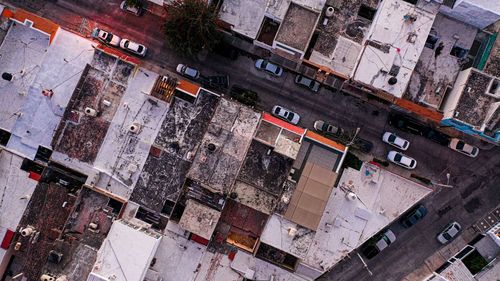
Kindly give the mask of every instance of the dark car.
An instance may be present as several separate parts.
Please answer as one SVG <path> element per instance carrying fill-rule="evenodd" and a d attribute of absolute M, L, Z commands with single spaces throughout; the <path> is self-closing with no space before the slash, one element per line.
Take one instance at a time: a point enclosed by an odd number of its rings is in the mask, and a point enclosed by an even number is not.
<path fill-rule="evenodd" d="M 260 100 L 258 94 L 255 92 L 251 90 L 242 87 L 238 85 L 233 85 L 231 88 L 230 92 L 230 96 L 235 99 L 241 103 L 242 103 L 249 106 L 256 106 Z"/>
<path fill-rule="evenodd" d="M 410 117 L 400 114 L 398 114 L 392 113 L 389 117 L 388 123 L 392 126 L 401 130 L 407 132 L 417 135 L 421 135 L 423 136 L 427 128 L 424 124 Z"/>
<path fill-rule="evenodd" d="M 229 86 L 229 76 L 227 75 L 221 75 L 217 76 L 207 76 L 209 77 L 200 76 L 199 79 L 202 85 L 212 89 L 219 89 L 217 90 L 223 89 L 227 89 Z"/>
<path fill-rule="evenodd" d="M 362 254 L 367 258 L 370 259 L 374 257 L 383 250 L 392 244 L 396 239 L 396 237 L 394 233 L 389 229 L 384 232 L 372 238 L 364 244 L 361 249 Z"/>
<path fill-rule="evenodd" d="M 447 135 L 443 133 L 437 131 L 431 128 L 426 128 L 428 129 L 424 130 L 424 137 L 433 141 L 439 144 L 444 146 L 448 146 L 450 142 L 450 137 Z"/>
<path fill-rule="evenodd" d="M 217 54 L 230 59 L 232 60 L 236 60 L 238 57 L 239 53 L 237 49 L 229 44 L 222 41 L 216 45 L 212 51 Z"/>
<path fill-rule="evenodd" d="M 373 143 L 367 140 L 357 137 L 354 141 L 352 145 L 354 148 L 359 150 L 364 153 L 370 153 L 373 148 Z"/>
<path fill-rule="evenodd" d="M 423 205 L 419 205 L 419 206 L 411 211 L 403 217 L 400 221 L 401 225 L 402 225 L 406 228 L 408 228 L 414 225 L 415 224 L 424 217 L 427 213 L 427 209 Z"/>

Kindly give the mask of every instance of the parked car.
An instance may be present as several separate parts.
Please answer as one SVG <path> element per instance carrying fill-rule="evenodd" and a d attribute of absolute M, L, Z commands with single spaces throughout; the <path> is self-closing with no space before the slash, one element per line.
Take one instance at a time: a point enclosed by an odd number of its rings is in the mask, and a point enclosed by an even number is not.
<path fill-rule="evenodd" d="M 144 45 L 136 43 L 127 39 L 122 39 L 120 42 L 120 47 L 123 49 L 136 54 L 144 57 L 146 55 L 147 49 Z"/>
<path fill-rule="evenodd" d="M 442 232 L 438 234 L 437 239 L 441 244 L 445 244 L 449 242 L 455 238 L 459 232 L 460 232 L 461 228 L 460 224 L 457 222 L 452 222 L 451 224 L 450 222 Z"/>
<path fill-rule="evenodd" d="M 382 139 L 384 142 L 389 144 L 393 146 L 402 150 L 407 150 L 410 144 L 409 141 L 406 140 L 402 138 L 391 132 L 385 132 L 382 137 Z"/>
<path fill-rule="evenodd" d="M 273 115 L 288 122 L 296 125 L 300 121 L 300 117 L 298 114 L 291 111 L 278 105 L 277 105 L 273 107 L 272 111 L 272 115 Z"/>
<path fill-rule="evenodd" d="M 427 128 L 424 130 L 424 134 L 423 136 L 439 144 L 444 146 L 448 146 L 450 142 L 450 137 L 447 135 L 443 133 L 437 131 L 431 128 Z"/>
<path fill-rule="evenodd" d="M 402 225 L 406 228 L 408 228 L 414 225 L 420 220 L 427 214 L 427 209 L 422 205 L 418 205 L 417 207 L 404 216 L 402 218 L 400 221 L 401 225 Z"/>
<path fill-rule="evenodd" d="M 300 75 L 297 75 L 295 79 L 295 83 L 303 87 L 305 87 L 314 92 L 318 92 L 320 87 L 320 83 L 312 79 L 311 79 L 299 74 Z"/>
<path fill-rule="evenodd" d="M 401 114 L 393 113 L 389 116 L 388 123 L 392 126 L 403 131 L 418 135 L 424 135 L 424 133 L 426 126 L 422 123 L 410 117 Z"/>
<path fill-rule="evenodd" d="M 364 153 L 370 153 L 373 147 L 373 143 L 365 139 L 358 137 L 357 136 L 353 142 L 352 147 L 359 150 Z"/>
<path fill-rule="evenodd" d="M 259 70 L 264 71 L 274 76 L 279 77 L 282 75 L 283 71 L 283 69 L 279 66 L 266 60 L 260 59 L 258 59 L 255 64 L 255 67 Z"/>
<path fill-rule="evenodd" d="M 107 44 L 115 46 L 119 46 L 121 39 L 121 38 L 109 32 L 102 30 L 98 28 L 95 28 L 92 33 L 92 36 L 97 39 Z"/>
<path fill-rule="evenodd" d="M 255 92 L 251 90 L 242 87 L 238 85 L 233 85 L 231 88 L 230 93 L 231 97 L 244 104 L 250 106 L 256 106 L 260 100 L 258 94 Z"/>
<path fill-rule="evenodd" d="M 197 70 L 186 65 L 182 64 L 178 64 L 176 68 L 176 71 L 183 76 L 193 80 L 197 80 L 199 78 L 200 74 L 201 73 Z"/>
<path fill-rule="evenodd" d="M 320 132 L 331 135 L 335 136 L 339 136 L 343 134 L 344 132 L 344 130 L 342 128 L 332 125 L 321 120 L 318 120 L 314 122 L 314 129 Z"/>
<path fill-rule="evenodd" d="M 454 150 L 470 157 L 477 157 L 479 150 L 477 147 L 470 145 L 461 140 L 456 138 L 452 138 L 448 146 L 452 149 Z"/>
<path fill-rule="evenodd" d="M 396 240 L 396 236 L 390 229 L 386 231 L 381 235 L 371 239 L 367 242 L 366 246 L 363 247 L 361 251 L 366 258 L 370 259 L 374 257 L 379 253 L 386 248 Z"/>
<path fill-rule="evenodd" d="M 417 163 L 414 159 L 399 152 L 395 151 L 390 151 L 387 156 L 387 159 L 392 162 L 405 168 L 409 169 L 413 169 L 416 167 Z"/>
<path fill-rule="evenodd" d="M 120 5 L 120 9 L 124 10 L 125 11 L 133 14 L 137 16 L 140 16 L 143 12 L 144 11 L 142 7 L 140 6 L 135 6 L 129 5 L 128 6 L 127 1 L 122 1 Z"/>
<path fill-rule="evenodd" d="M 209 88 L 221 90 L 222 89 L 227 89 L 229 86 L 229 75 L 219 75 L 217 76 L 210 76 L 206 77 L 200 76 L 199 79 L 202 85 L 203 85 Z"/>

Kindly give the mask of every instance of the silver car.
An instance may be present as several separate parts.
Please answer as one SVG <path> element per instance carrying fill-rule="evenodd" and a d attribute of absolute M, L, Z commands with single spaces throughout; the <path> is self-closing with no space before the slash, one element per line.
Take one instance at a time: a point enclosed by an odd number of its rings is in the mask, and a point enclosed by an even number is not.
<path fill-rule="evenodd" d="M 452 138 L 448 146 L 453 150 L 473 158 L 478 156 L 479 150 L 477 147 L 468 144 L 461 140 L 456 138 Z"/>
<path fill-rule="evenodd" d="M 299 123 L 300 119 L 300 117 L 298 114 L 291 111 L 278 105 L 277 105 L 273 107 L 272 111 L 272 115 L 274 115 L 274 116 L 284 120 L 295 125 Z"/>
<path fill-rule="evenodd" d="M 177 68 L 176 66 L 176 71 L 183 76 L 184 76 L 193 80 L 197 80 L 199 78 L 200 74 L 201 73 L 197 70 L 186 65 L 182 64 L 178 64 Z"/>
<path fill-rule="evenodd" d="M 318 92 L 320 87 L 320 83 L 316 81 L 299 74 L 300 75 L 297 75 L 295 79 L 295 83 L 303 87 L 305 87 L 314 92 Z"/>
<path fill-rule="evenodd" d="M 255 67 L 259 70 L 266 72 L 274 76 L 279 77 L 282 75 L 283 71 L 283 69 L 279 66 L 268 61 L 269 60 L 258 59 L 255 64 Z"/>
<path fill-rule="evenodd" d="M 398 165 L 408 169 L 415 169 L 415 168 L 417 164 L 416 160 L 399 152 L 395 151 L 390 151 L 387 156 L 387 159 L 392 162 Z"/>
<path fill-rule="evenodd" d="M 449 242 L 455 238 L 459 232 L 460 232 L 461 228 L 460 224 L 457 222 L 453 222 L 449 224 L 448 224 L 444 230 L 439 234 L 438 233 L 437 239 L 441 244 L 445 244 Z"/>

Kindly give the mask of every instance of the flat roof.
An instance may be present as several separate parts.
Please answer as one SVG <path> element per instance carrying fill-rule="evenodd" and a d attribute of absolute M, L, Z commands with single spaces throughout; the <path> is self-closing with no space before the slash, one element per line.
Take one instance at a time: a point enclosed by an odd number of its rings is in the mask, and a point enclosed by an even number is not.
<path fill-rule="evenodd" d="M 484 127 L 486 122 L 490 120 L 494 112 L 498 110 L 500 98 L 487 94 L 491 81 L 496 78 L 482 72 L 471 68 L 470 73 L 466 81 L 457 105 L 454 111 L 454 118 L 465 122 L 479 128 Z M 500 81 L 497 77 L 496 79 Z"/>
<path fill-rule="evenodd" d="M 256 39 L 261 26 L 268 1 L 266 0 L 249 0 L 245 1 L 237 0 L 225 0 L 220 10 L 219 14 L 220 20 L 226 22 L 232 26 L 232 30 L 236 32 L 244 35 L 252 39 Z"/>
<path fill-rule="evenodd" d="M 117 280 L 139 281 L 143 280 L 159 245 L 161 241 L 161 235 L 152 232 L 121 220 L 116 220 L 113 224 L 106 239 L 100 249 L 92 272 L 102 276 L 116 276 Z"/>
<path fill-rule="evenodd" d="M 308 251 L 307 256 L 302 262 L 321 271 L 325 271 L 332 267 L 349 253 L 385 227 L 433 191 L 421 185 L 399 176 L 372 164 L 364 163 L 360 171 L 350 168 L 344 170 L 340 179 L 338 187 L 334 189 L 330 196 L 325 210 L 314 238 L 314 242 Z M 350 199 L 345 195 L 350 192 L 356 194 L 356 199 Z"/>
<path fill-rule="evenodd" d="M 238 202 L 244 205 L 248 206 L 261 212 L 267 214 L 272 214 L 275 208 L 278 203 L 278 197 L 268 193 L 262 190 L 240 181 L 236 181 L 234 187 L 233 192 L 237 195 L 235 199 Z"/>
<path fill-rule="evenodd" d="M 179 226 L 195 234 L 208 240 L 210 240 L 221 214 L 219 211 L 210 208 L 191 199 L 187 199 L 186 206 L 179 222 Z"/>
<path fill-rule="evenodd" d="M 264 112 L 255 134 L 255 139 L 263 142 L 273 147 L 274 151 L 284 155 L 293 159 L 295 159 L 301 146 L 300 142 L 306 130 L 299 127 L 283 123 L 282 121 Z"/>
<path fill-rule="evenodd" d="M 258 123 L 260 115 L 247 107 L 222 98 L 212 118 L 188 173 L 187 177 L 200 183 L 205 187 L 215 192 L 224 193 L 229 193 L 233 185 L 239 170 L 244 160 L 247 151 Z"/>
<path fill-rule="evenodd" d="M 361 56 L 358 61 L 353 78 L 356 81 L 386 92 L 396 97 L 401 98 L 406 90 L 410 80 L 411 75 L 416 66 L 418 60 L 423 49 L 428 35 L 431 29 L 437 11 L 430 12 L 424 9 L 415 9 L 415 5 L 403 1 L 395 0 L 387 0 L 382 1 L 369 32 L 366 36 L 365 42 Z M 391 86 L 388 82 L 391 77 L 396 77 L 397 82 Z M 394 76 L 389 75 L 389 73 L 399 67 L 398 71 L 394 72 Z M 413 19 L 406 19 L 410 14 Z"/>
<path fill-rule="evenodd" d="M 320 220 L 323 215 L 328 199 L 333 188 L 338 174 L 323 166 L 309 162 L 307 162 L 302 172 L 296 188 L 291 198 L 290 203 L 285 214 L 285 217 L 295 223 L 313 230 L 317 229 Z"/>
<path fill-rule="evenodd" d="M 447 87 L 452 87 L 458 74 L 461 70 L 461 59 L 450 54 L 452 47 L 457 46 L 469 50 L 474 42 L 478 29 L 467 24 L 445 16 L 439 13 L 434 20 L 429 36 L 439 39 L 435 44 L 427 44 L 423 49 L 414 72 L 413 73 L 406 92 L 403 98 L 438 109 L 442 103 Z M 438 54 L 437 50 L 442 43 L 442 49 Z"/>
<path fill-rule="evenodd" d="M 314 11 L 299 5 L 293 2 L 290 2 L 288 9 L 280 26 L 275 38 L 275 41 L 286 45 L 300 51 L 305 51 L 308 45 L 314 31 L 320 15 L 319 12 Z"/>

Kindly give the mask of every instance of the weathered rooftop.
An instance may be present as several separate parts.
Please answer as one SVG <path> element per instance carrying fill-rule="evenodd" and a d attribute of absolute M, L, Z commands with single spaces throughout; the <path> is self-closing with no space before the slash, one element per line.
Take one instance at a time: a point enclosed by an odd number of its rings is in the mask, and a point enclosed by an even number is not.
<path fill-rule="evenodd" d="M 287 177 L 293 164 L 293 160 L 287 157 L 273 151 L 271 147 L 264 144 L 258 141 L 254 140 L 249 149 L 245 161 L 238 177 L 239 180 L 243 181 L 279 197 L 283 190 L 283 184 Z"/>
<path fill-rule="evenodd" d="M 181 218 L 179 224 L 182 228 L 208 240 L 210 239 L 214 231 L 221 214 L 219 211 L 210 208 L 193 200 L 188 200 L 185 208 Z"/>
<path fill-rule="evenodd" d="M 405 93 L 404 98 L 418 103 L 422 103 L 438 110 L 446 92 L 447 87 L 452 87 L 458 74 L 461 69 L 461 59 L 450 54 L 452 48 L 456 46 L 468 50 L 471 48 L 477 33 L 477 29 L 469 25 L 438 14 L 436 17 L 430 32 L 429 38 L 434 38 L 439 41 L 434 42 L 433 39 L 429 39 L 423 50 L 410 80 L 408 89 Z"/>
<path fill-rule="evenodd" d="M 252 39 L 256 38 L 262 22 L 264 18 L 264 14 L 268 0 L 248 0 L 244 1 L 238 0 L 226 0 L 222 6 L 219 13 L 220 19 L 230 24 L 233 30 Z"/>
<path fill-rule="evenodd" d="M 191 167 L 187 176 L 191 179 L 197 181 L 207 188 L 215 192 L 224 193 L 229 193 L 233 185 L 239 170 L 242 164 L 256 127 L 259 120 L 259 114 L 246 107 L 225 99 L 221 99 L 220 103 L 216 110 Z"/>
<path fill-rule="evenodd" d="M 292 2 L 291 2 L 276 36 L 275 41 L 286 45 L 301 51 L 305 51 L 311 38 L 319 17 L 319 13 L 308 9 Z"/>

